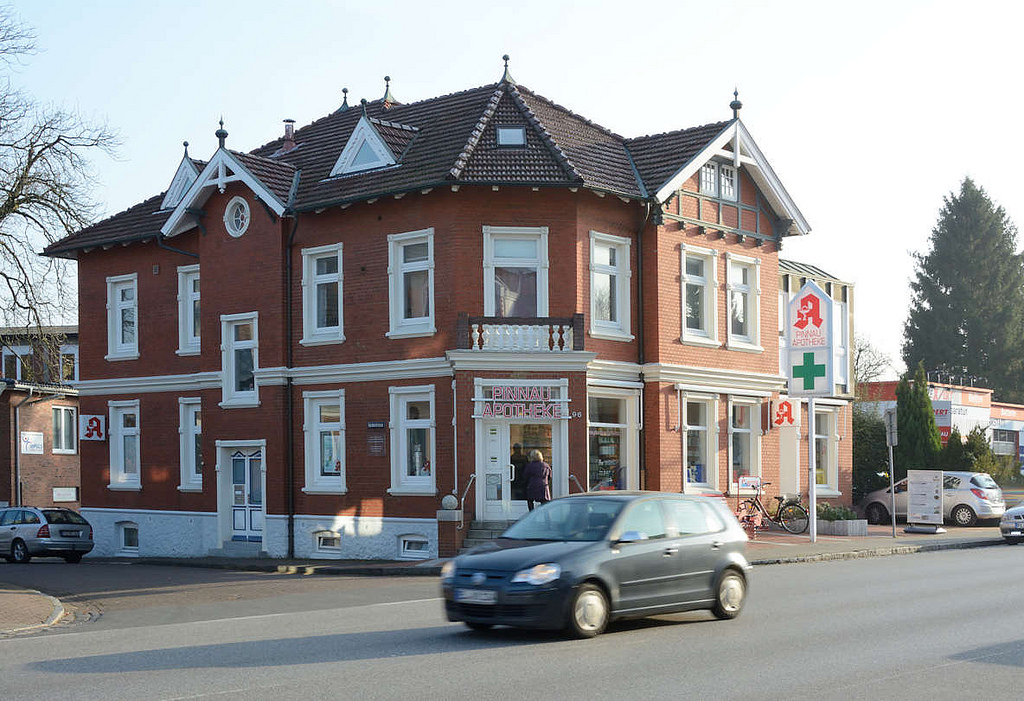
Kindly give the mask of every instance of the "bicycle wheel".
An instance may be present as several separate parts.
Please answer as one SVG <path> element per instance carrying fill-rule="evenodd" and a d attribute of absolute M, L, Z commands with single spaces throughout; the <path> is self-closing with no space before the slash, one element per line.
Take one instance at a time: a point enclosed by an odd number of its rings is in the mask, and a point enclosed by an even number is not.
<path fill-rule="evenodd" d="M 800 534 L 807 530 L 809 522 L 809 516 L 807 511 L 801 506 L 797 504 L 787 504 L 781 508 L 779 515 L 778 521 L 783 527 L 787 531 L 794 534 Z"/>

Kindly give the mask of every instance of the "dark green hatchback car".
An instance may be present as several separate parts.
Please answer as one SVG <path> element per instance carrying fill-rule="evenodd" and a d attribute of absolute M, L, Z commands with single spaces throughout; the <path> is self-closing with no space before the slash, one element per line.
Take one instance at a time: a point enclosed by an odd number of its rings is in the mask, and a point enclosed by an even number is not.
<path fill-rule="evenodd" d="M 497 625 L 533 628 L 564 629 L 576 637 L 593 637 L 604 631 L 609 621 L 708 608 L 720 619 L 737 617 L 745 603 L 750 566 L 745 556 L 747 536 L 721 499 L 670 493 L 610 491 L 575 495 L 551 501 L 524 516 L 495 541 L 479 546 L 443 565 L 441 579 L 446 617 L 480 631 Z"/>

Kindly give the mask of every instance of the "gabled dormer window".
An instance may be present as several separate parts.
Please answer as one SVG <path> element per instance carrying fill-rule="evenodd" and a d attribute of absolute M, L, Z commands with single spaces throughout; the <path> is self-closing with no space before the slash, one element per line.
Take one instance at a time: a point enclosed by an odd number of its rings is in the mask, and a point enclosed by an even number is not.
<path fill-rule="evenodd" d="M 162 202 L 161 209 L 170 209 L 176 207 L 180 202 L 189 188 L 199 175 L 199 171 L 187 155 L 181 161 Z"/>
<path fill-rule="evenodd" d="M 722 163 L 709 162 L 700 169 L 700 193 L 710 196 L 732 201 L 737 200 L 737 171 L 733 166 Z"/>
<path fill-rule="evenodd" d="M 331 176 L 342 175 L 392 165 L 396 162 L 395 156 L 368 118 L 364 116 L 356 126 L 331 172 Z"/>
<path fill-rule="evenodd" d="M 526 145 L 526 137 L 525 126 L 498 126 L 496 131 L 497 137 L 497 145 L 500 147 L 522 147 Z"/>

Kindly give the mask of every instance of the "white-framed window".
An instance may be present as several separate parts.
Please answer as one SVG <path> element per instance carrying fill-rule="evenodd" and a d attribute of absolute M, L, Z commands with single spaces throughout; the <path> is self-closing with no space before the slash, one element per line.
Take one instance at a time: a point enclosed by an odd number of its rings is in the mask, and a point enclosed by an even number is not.
<path fill-rule="evenodd" d="M 258 366 L 258 312 L 245 313 L 221 316 L 222 338 L 222 401 L 219 405 L 225 408 L 259 406 L 258 389 L 255 380 L 255 371 Z"/>
<path fill-rule="evenodd" d="M 202 422 L 201 399 L 197 397 L 183 397 L 179 400 L 179 437 L 180 491 L 202 491 L 203 458 L 202 453 Z"/>
<path fill-rule="evenodd" d="M 684 484 L 684 491 L 687 486 L 716 487 L 718 481 L 717 468 L 717 419 L 718 403 L 716 398 L 684 393 L 682 397 L 682 409 L 685 463 Z"/>
<path fill-rule="evenodd" d="M 815 471 L 816 493 L 826 495 L 839 495 L 838 472 L 838 427 L 839 411 L 838 407 L 816 407 L 815 418 L 814 444 L 815 448 Z"/>
<path fill-rule="evenodd" d="M 249 225 L 251 218 L 251 214 L 249 205 L 245 198 L 238 196 L 234 196 L 227 204 L 223 218 L 227 233 L 231 236 L 236 238 L 242 236 L 246 231 Z"/>
<path fill-rule="evenodd" d="M 436 332 L 434 320 L 434 228 L 426 229 L 388 236 L 389 250 L 389 292 L 390 326 L 387 337 L 395 338 L 430 335 Z"/>
<path fill-rule="evenodd" d="M 78 381 L 78 345 L 67 344 L 60 347 L 60 380 L 64 382 Z"/>
<path fill-rule="evenodd" d="M 75 454 L 77 450 L 77 412 L 74 407 L 66 406 L 53 406 L 52 411 L 53 428 L 52 449 L 53 454 Z"/>
<path fill-rule="evenodd" d="M 843 391 L 849 386 L 849 339 L 847 317 L 848 306 L 841 301 L 833 300 L 833 342 L 834 346 L 833 381 L 838 391 Z"/>
<path fill-rule="evenodd" d="M 343 291 L 343 245 L 339 243 L 302 250 L 303 274 L 302 284 L 303 290 L 303 346 L 344 342 Z"/>
<path fill-rule="evenodd" d="M 139 358 L 138 345 L 138 313 L 137 290 L 137 273 L 106 278 L 107 294 L 107 325 L 108 351 L 105 357 L 107 361 L 134 359 Z"/>
<path fill-rule="evenodd" d="M 138 555 L 139 549 L 139 529 L 136 523 L 128 521 L 120 521 L 115 524 L 117 539 L 118 551 L 118 555 L 132 557 Z"/>
<path fill-rule="evenodd" d="M 711 249 L 681 244 L 682 294 L 682 328 L 681 341 L 684 343 L 718 347 L 717 304 L 718 281 L 717 274 L 718 251 Z"/>
<path fill-rule="evenodd" d="M 727 346 L 731 349 L 758 352 L 763 350 L 760 345 L 760 284 L 760 260 L 727 252 L 726 257 L 727 268 L 728 310 L 727 330 L 728 336 Z"/>
<path fill-rule="evenodd" d="M 591 336 L 616 340 L 632 340 L 630 314 L 630 239 L 590 231 Z"/>
<path fill-rule="evenodd" d="M 511 317 L 548 317 L 548 227 L 508 227 L 484 226 L 484 316 Z"/>
<path fill-rule="evenodd" d="M 750 399 L 730 398 L 728 406 L 729 412 L 729 477 L 731 491 L 735 491 L 740 476 L 760 476 L 760 405 L 758 401 Z"/>
<path fill-rule="evenodd" d="M 109 489 L 137 490 L 141 488 L 140 447 L 140 404 L 138 400 L 108 401 L 109 418 L 108 429 L 110 464 Z"/>
<path fill-rule="evenodd" d="M 498 147 L 522 147 L 526 145 L 526 133 L 525 126 L 519 125 L 502 125 L 497 127 L 496 132 L 496 139 Z"/>
<path fill-rule="evenodd" d="M 3 350 L 3 377 L 24 382 L 31 382 L 35 381 L 33 352 L 30 346 L 6 346 Z"/>
<path fill-rule="evenodd" d="M 343 389 L 323 391 L 309 391 L 303 393 L 304 409 L 304 430 L 305 493 L 342 494 L 346 492 L 345 393 Z"/>
<path fill-rule="evenodd" d="M 327 530 L 321 530 L 314 533 L 314 548 L 316 552 L 336 555 L 340 553 L 341 547 L 341 534 L 335 531 Z"/>
<path fill-rule="evenodd" d="M 734 201 L 738 200 L 738 193 L 737 170 L 732 166 L 724 163 L 708 162 L 700 169 L 700 193 L 712 197 L 719 197 L 724 200 Z"/>
<path fill-rule="evenodd" d="M 398 559 L 405 560 L 424 560 L 429 558 L 430 552 L 429 541 L 426 537 L 419 535 L 399 535 L 398 552 Z"/>
<path fill-rule="evenodd" d="M 1013 430 L 1001 429 L 993 429 L 992 432 L 991 444 L 993 453 L 997 455 L 1017 455 L 1017 446 L 1018 432 Z"/>
<path fill-rule="evenodd" d="M 431 495 L 435 494 L 435 432 L 434 385 L 390 387 L 391 469 L 392 473 L 391 487 L 388 491 L 392 494 Z"/>
<path fill-rule="evenodd" d="M 178 328 L 179 346 L 177 350 L 177 355 L 192 355 L 199 354 L 201 348 L 200 319 L 200 273 L 199 264 L 177 267 L 178 281 Z"/>

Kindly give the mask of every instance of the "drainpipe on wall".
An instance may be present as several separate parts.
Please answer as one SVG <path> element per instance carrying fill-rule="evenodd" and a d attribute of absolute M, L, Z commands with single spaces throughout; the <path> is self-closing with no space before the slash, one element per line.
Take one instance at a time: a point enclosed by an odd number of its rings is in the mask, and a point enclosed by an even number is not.
<path fill-rule="evenodd" d="M 641 417 L 646 389 L 644 383 L 643 366 L 645 362 L 644 330 L 643 267 L 643 232 L 650 218 L 653 203 L 649 200 L 644 203 L 646 210 L 637 231 L 637 249 L 638 253 L 637 276 L 638 301 L 636 318 L 638 327 L 637 340 L 638 363 L 640 367 L 639 380 L 642 386 L 640 395 L 641 411 Z M 641 422 L 639 432 L 639 448 L 638 455 L 640 474 L 640 489 L 646 489 L 645 436 L 645 425 Z"/>
<path fill-rule="evenodd" d="M 285 387 L 286 395 L 286 424 L 287 436 L 286 440 L 287 460 L 287 523 L 288 559 L 294 558 L 295 547 L 294 518 L 295 514 L 294 503 L 294 430 L 293 381 L 291 372 L 293 365 L 293 345 L 292 340 L 293 330 L 292 295 L 292 248 L 298 226 L 299 219 L 296 213 L 285 251 L 286 311 L 286 362 L 287 374 Z"/>

